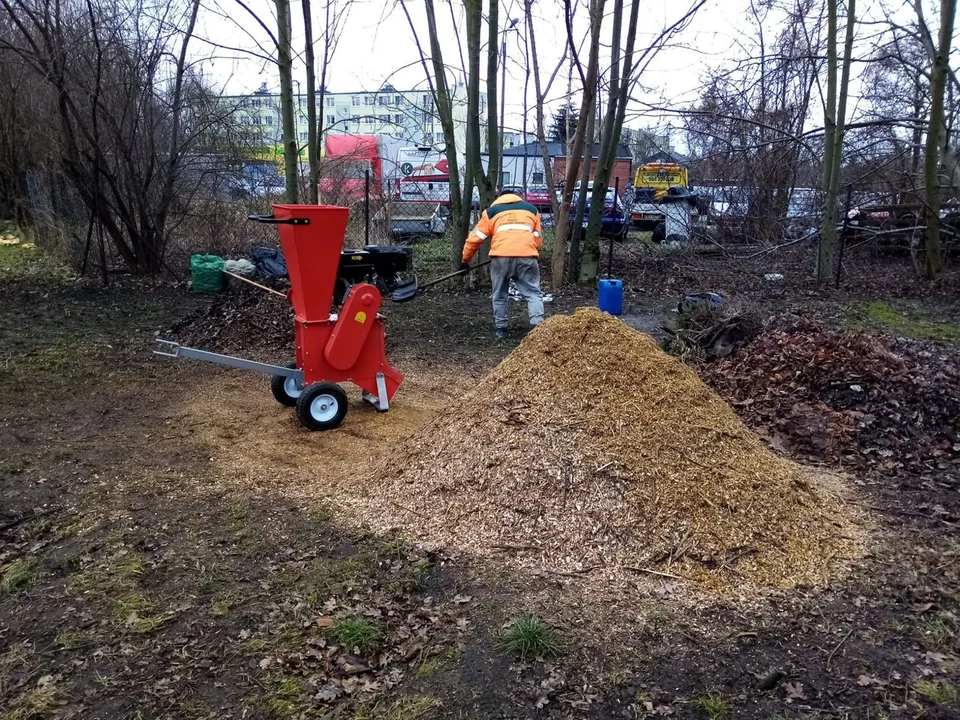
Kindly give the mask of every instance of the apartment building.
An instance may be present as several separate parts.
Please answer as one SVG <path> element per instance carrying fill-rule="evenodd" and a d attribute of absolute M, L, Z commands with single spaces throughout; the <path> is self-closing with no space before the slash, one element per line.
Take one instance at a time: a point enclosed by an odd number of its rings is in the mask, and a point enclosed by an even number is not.
<path fill-rule="evenodd" d="M 323 119 L 324 132 L 330 134 L 389 135 L 415 146 L 442 147 L 444 142 L 442 128 L 429 90 L 397 90 L 388 84 L 375 91 L 325 92 L 321 101 L 319 91 L 317 97 L 317 115 Z M 237 109 L 233 116 L 237 122 L 249 130 L 252 142 L 267 147 L 281 147 L 280 95 L 262 89 L 250 95 L 222 97 L 222 101 Z M 457 85 L 452 88 L 456 141 L 459 148 L 465 148 L 467 107 L 465 86 Z M 295 100 L 298 141 L 303 145 L 308 141 L 307 96 L 295 84 Z M 481 118 L 486 109 L 486 94 L 480 94 Z M 481 137 L 485 139 L 485 133 L 481 129 Z"/>

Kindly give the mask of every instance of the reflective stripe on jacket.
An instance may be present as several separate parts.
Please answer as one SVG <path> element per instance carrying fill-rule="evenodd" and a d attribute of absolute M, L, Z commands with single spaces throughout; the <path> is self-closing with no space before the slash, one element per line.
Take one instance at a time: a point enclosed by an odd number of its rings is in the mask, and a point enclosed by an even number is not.
<path fill-rule="evenodd" d="M 483 212 L 479 221 L 465 242 L 462 258 L 464 262 L 470 262 L 476 254 L 483 242 L 490 238 L 491 242 L 489 256 L 494 257 L 538 257 L 542 243 L 540 214 L 536 208 L 515 194 L 505 194 L 495 200 L 489 208 Z"/>

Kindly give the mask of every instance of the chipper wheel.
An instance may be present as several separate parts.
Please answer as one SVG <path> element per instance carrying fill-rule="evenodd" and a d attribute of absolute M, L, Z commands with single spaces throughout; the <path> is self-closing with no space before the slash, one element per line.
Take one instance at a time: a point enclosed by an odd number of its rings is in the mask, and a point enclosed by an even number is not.
<path fill-rule="evenodd" d="M 337 385 L 330 383 L 316 383 L 310 385 L 303 390 L 296 401 L 296 413 L 302 425 L 312 431 L 334 429 L 340 425 L 347 411 L 347 396 L 343 389 Z"/>
<path fill-rule="evenodd" d="M 289 407 L 294 407 L 304 388 L 301 382 L 295 379 L 281 375 L 274 375 L 271 380 L 271 390 L 274 397 L 280 404 Z M 296 368 L 296 364 L 292 362 L 287 364 L 287 368 Z"/>

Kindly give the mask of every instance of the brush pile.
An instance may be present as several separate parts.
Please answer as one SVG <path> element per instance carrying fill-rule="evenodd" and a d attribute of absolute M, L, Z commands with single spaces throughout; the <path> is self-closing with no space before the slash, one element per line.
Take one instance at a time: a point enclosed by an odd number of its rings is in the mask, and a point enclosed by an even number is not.
<path fill-rule="evenodd" d="M 171 328 L 165 336 L 174 339 L 181 344 L 221 353 L 250 355 L 251 351 L 259 350 L 292 352 L 294 327 L 292 307 L 284 299 L 238 282 L 236 287 L 217 295 L 210 304 L 188 315 Z"/>
<path fill-rule="evenodd" d="M 822 487 L 822 479 L 771 453 L 756 434 L 747 429 L 728 405 L 683 364 L 660 350 L 651 338 L 594 309 L 580 309 L 572 316 L 554 316 L 538 328 L 472 391 L 429 426 L 397 448 L 372 476 L 376 488 L 358 511 L 379 528 L 402 526 L 423 541 L 484 555 L 509 553 L 521 566 L 563 574 L 588 574 L 609 582 L 636 573 L 667 573 L 717 587 L 734 583 L 784 587 L 827 578 L 832 562 L 858 554 L 857 534 L 837 494 Z"/>
<path fill-rule="evenodd" d="M 752 343 L 724 360 L 703 366 L 701 373 L 707 383 L 728 400 L 745 420 L 797 457 L 819 462 L 851 464 L 889 473 L 935 474 L 956 473 L 960 454 L 960 368 L 953 354 L 935 345 L 857 333 L 827 331 L 808 320 L 794 323 L 774 323 Z"/>

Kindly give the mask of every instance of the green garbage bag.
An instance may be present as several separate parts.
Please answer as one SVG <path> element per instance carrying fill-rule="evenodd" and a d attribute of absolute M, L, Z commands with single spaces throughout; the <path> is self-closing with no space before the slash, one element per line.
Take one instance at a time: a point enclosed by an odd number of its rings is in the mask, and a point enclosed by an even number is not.
<path fill-rule="evenodd" d="M 224 260 L 218 256 L 196 254 L 191 256 L 191 266 L 193 290 L 199 293 L 216 293 L 224 290 L 225 282 L 223 272 Z"/>

